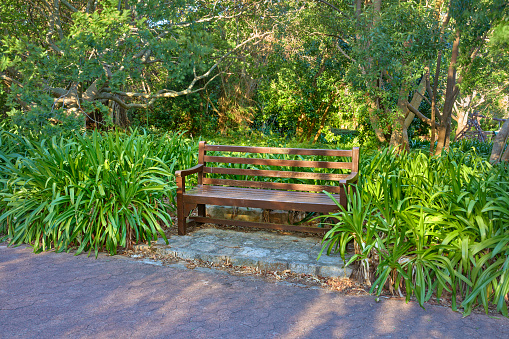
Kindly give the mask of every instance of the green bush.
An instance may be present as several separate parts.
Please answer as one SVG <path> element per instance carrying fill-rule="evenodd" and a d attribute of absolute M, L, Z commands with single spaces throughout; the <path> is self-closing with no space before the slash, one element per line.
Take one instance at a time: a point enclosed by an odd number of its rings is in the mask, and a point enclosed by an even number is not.
<path fill-rule="evenodd" d="M 501 164 L 494 167 L 474 151 L 464 153 L 461 147 L 439 157 L 430 157 L 424 152 L 413 152 L 409 154 L 395 154 L 388 150 L 362 158 L 361 173 L 357 193 L 351 193 L 348 207 L 335 215 L 339 221 L 324 237 L 324 251 L 338 251 L 345 257 L 347 242 L 354 239 L 356 252 L 349 262 L 359 262 L 360 273 L 367 279 L 373 281 L 371 290 L 379 294 L 387 287 L 390 291 L 408 297 L 415 296 L 421 306 L 434 295 L 440 299 L 444 291 L 448 292 L 454 310 L 458 309 L 457 297 L 466 316 L 477 303 L 487 310 L 490 303 L 496 304 L 497 310 L 507 316 L 508 312 L 505 298 L 509 291 L 509 166 Z"/>
<path fill-rule="evenodd" d="M 106 250 L 111 254 L 117 253 L 117 247 L 130 247 L 134 242 L 155 240 L 159 235 L 166 239 L 162 227 L 171 225 L 170 213 L 174 207 L 175 188 L 174 171 L 180 168 L 189 167 L 197 153 L 195 143 L 185 139 L 179 134 L 169 134 L 158 136 L 143 134 L 134 131 L 128 135 L 118 132 L 102 135 L 96 132 L 89 135 L 77 135 L 73 138 L 36 142 L 25 139 L 27 154 L 15 160 L 6 156 L 1 166 L 2 178 L 0 229 L 11 244 L 32 243 L 35 250 L 40 251 L 54 248 L 59 251 L 77 248 L 77 252 Z"/>

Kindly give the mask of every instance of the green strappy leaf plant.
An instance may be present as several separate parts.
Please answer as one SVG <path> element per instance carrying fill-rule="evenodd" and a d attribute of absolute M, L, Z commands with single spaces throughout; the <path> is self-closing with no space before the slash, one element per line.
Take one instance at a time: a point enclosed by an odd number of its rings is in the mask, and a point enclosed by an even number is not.
<path fill-rule="evenodd" d="M 15 160 L 2 163 L 2 186 L 0 206 L 3 212 L 0 220 L 10 244 L 28 243 L 33 245 L 35 251 L 53 249 L 60 251 L 76 248 L 78 253 L 85 251 L 94 251 L 96 256 L 101 249 L 114 255 L 119 247 L 130 248 L 133 244 L 141 241 L 150 243 L 159 236 L 166 240 L 163 228 L 172 225 L 170 214 L 174 207 L 175 186 L 174 171 L 188 166 L 194 161 L 189 156 L 196 150 L 193 142 L 185 142 L 180 134 L 168 134 L 161 136 L 153 136 L 133 131 L 128 134 L 117 132 L 103 135 L 97 132 L 82 135 L 78 134 L 72 139 L 54 139 L 38 142 L 26 140 L 28 154 Z"/>
<path fill-rule="evenodd" d="M 489 146 L 467 149 L 461 143 L 440 157 L 431 157 L 420 151 L 398 154 L 386 149 L 376 153 L 364 154 L 361 160 L 361 175 L 357 188 L 358 196 L 348 196 L 350 207 L 330 216 L 339 218 L 337 224 L 325 235 L 323 251 L 340 251 L 344 257 L 347 243 L 352 240 L 370 244 L 371 263 L 377 267 L 370 291 L 380 294 L 386 288 L 392 293 L 406 295 L 407 300 L 414 296 L 422 307 L 433 296 L 440 300 L 445 290 L 448 294 L 454 310 L 461 308 L 464 315 L 468 315 L 477 304 L 487 311 L 490 304 L 496 305 L 498 311 L 508 316 L 507 297 L 509 293 L 509 182 L 509 167 L 506 163 L 493 166 L 486 159 Z M 357 255 L 348 263 L 359 261 L 361 268 L 364 257 Z M 357 228 L 349 227 L 355 215 Z M 362 238 L 352 236 L 354 229 Z"/>

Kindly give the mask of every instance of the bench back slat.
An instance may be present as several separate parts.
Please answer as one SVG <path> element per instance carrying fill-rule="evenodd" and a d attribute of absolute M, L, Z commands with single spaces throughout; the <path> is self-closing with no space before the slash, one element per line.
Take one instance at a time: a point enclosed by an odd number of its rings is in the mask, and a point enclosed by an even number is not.
<path fill-rule="evenodd" d="M 284 167 L 300 167 L 319 168 L 342 169 L 352 169 L 352 162 L 340 162 L 318 161 L 293 160 L 277 159 L 246 158 L 234 157 L 209 156 L 205 155 L 204 158 L 205 163 L 228 163 L 243 164 L 262 165 Z"/>
<path fill-rule="evenodd" d="M 322 149 L 311 149 L 289 148 L 261 147 L 238 146 L 222 145 L 211 145 L 204 143 L 204 151 L 215 151 L 230 152 L 251 153 L 276 154 L 301 155 L 310 155 L 329 156 L 333 156 L 352 157 L 353 153 L 352 150 L 344 150 Z"/>
<path fill-rule="evenodd" d="M 288 183 L 266 182 L 257 181 L 237 180 L 225 179 L 207 178 L 203 178 L 203 184 L 213 185 L 218 186 L 228 186 L 243 187 L 256 188 L 269 189 L 290 190 L 308 192 L 318 192 L 327 191 L 331 193 L 340 193 L 345 189 L 340 186 L 317 185 L 299 184 Z"/>
<path fill-rule="evenodd" d="M 258 176 L 269 177 L 284 178 L 307 179 L 339 181 L 344 179 L 349 175 L 345 174 L 319 173 L 309 172 L 277 171 L 279 170 L 264 170 L 244 169 L 232 168 L 210 167 L 203 167 L 203 173 L 216 174 L 243 175 L 248 176 Z"/>

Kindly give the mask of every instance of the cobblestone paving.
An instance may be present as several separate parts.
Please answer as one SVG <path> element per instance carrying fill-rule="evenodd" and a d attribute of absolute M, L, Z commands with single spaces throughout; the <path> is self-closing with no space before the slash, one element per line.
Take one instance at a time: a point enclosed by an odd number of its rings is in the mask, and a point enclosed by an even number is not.
<path fill-rule="evenodd" d="M 323 290 L 302 288 L 287 284 L 275 284 L 248 277 L 229 275 L 223 272 L 205 269 L 197 270 L 143 264 L 130 259 L 102 256 L 96 258 L 62 253 L 33 254 L 28 247 L 8 248 L 0 243 L 0 338 L 45 338 L 306 338 L 372 338 L 376 337 L 421 338 L 509 338 L 509 320 L 502 317 L 496 318 L 475 314 L 466 318 L 446 308 L 429 305 L 425 311 L 416 304 L 386 299 L 377 304 L 372 297 L 347 297 Z"/>
<path fill-rule="evenodd" d="M 184 236 L 173 236 L 169 239 L 169 244 L 165 245 L 164 240 L 160 240 L 152 247 L 158 254 L 178 257 L 184 259 L 199 259 L 219 264 L 227 262 L 237 266 L 244 266 L 257 267 L 264 270 L 279 271 L 290 270 L 295 273 L 318 275 L 326 277 L 350 277 L 351 271 L 350 267 L 345 268 L 343 261 L 338 254 L 328 256 L 324 254 L 316 261 L 322 247 L 320 237 L 300 237 L 269 232 L 251 232 L 247 233 L 238 231 L 209 228 L 210 229 L 201 229 Z"/>

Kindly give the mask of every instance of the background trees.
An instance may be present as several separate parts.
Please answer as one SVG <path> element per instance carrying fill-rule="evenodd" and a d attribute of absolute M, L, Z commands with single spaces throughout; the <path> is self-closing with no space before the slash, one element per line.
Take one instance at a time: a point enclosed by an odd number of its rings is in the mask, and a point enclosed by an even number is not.
<path fill-rule="evenodd" d="M 507 59 L 507 2 L 500 0 L 439 0 L 426 2 L 383 0 L 288 1 L 284 2 L 179 0 L 166 4 L 153 0 L 138 2 L 106 0 L 79 0 L 31 1 L 7 0 L 0 5 L 2 38 L 0 66 L 2 112 L 9 115 L 17 125 L 50 133 L 66 128 L 100 127 L 114 124 L 125 127 L 132 122 L 164 128 L 185 129 L 194 134 L 215 129 L 223 133 L 241 128 L 252 128 L 297 136 L 301 140 L 315 142 L 330 128 L 370 126 L 378 142 L 401 150 L 409 147 L 408 130 L 418 123 L 415 117 L 428 126 L 429 134 L 422 136 L 438 143 L 430 151 L 437 154 L 448 147 L 452 131 L 460 132 L 473 111 L 503 119 L 508 115 L 505 99 L 508 94 Z"/>
<path fill-rule="evenodd" d="M 161 6 L 160 1 L 148 1 L 132 3 L 107 0 L 82 2 L 53 1 L 52 5 L 43 0 L 25 5 L 29 10 L 20 17 L 14 16 L 10 20 L 26 23 L 26 27 L 12 30 L 6 28 L 2 46 L 1 78 L 11 91 L 9 105 L 18 123 L 34 128 L 47 127 L 53 124 L 77 124 L 83 126 L 85 118 L 100 125 L 107 116 L 118 125 L 126 125 L 125 111 L 132 109 L 145 109 L 152 106 L 157 100 L 187 95 L 201 91 L 218 75 L 217 67 L 249 43 L 255 43 L 266 35 L 257 31 L 256 27 L 247 27 L 234 41 L 230 36 L 231 30 L 223 33 L 225 22 L 256 13 L 258 17 L 263 17 L 264 7 L 257 3 L 189 1 L 172 2 L 171 6 Z M 21 3 L 14 1 L 2 8 L 3 12 L 18 10 Z M 25 30 L 36 33 L 24 34 Z"/>

